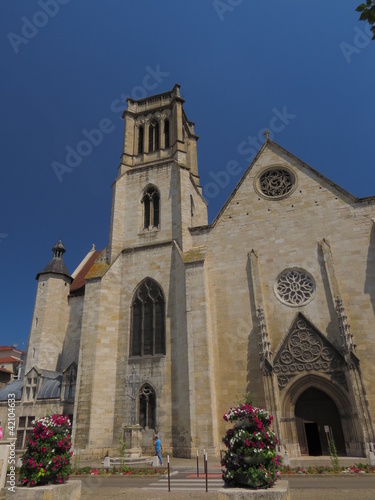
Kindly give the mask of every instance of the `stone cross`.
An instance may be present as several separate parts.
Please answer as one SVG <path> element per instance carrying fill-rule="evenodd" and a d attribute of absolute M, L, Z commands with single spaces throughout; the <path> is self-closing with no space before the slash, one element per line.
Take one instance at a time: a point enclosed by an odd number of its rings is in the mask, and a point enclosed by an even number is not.
<path fill-rule="evenodd" d="M 136 368 L 134 364 L 132 366 L 132 371 L 129 377 L 128 378 L 128 384 L 131 388 L 131 394 L 128 393 L 128 396 L 132 399 L 131 414 L 131 425 L 135 425 L 136 423 L 136 391 L 138 387 L 140 382 L 140 378 L 138 374 L 136 372 Z"/>

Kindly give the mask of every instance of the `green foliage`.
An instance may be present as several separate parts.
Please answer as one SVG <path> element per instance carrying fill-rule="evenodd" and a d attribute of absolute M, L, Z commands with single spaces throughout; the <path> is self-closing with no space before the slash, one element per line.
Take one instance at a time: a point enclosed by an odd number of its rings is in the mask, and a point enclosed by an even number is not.
<path fill-rule="evenodd" d="M 373 34 L 372 39 L 375 40 L 375 0 L 366 0 L 366 2 L 365 3 L 361 3 L 356 9 L 356 11 L 361 13 L 359 19 L 365 21 L 367 21 L 371 26 L 371 30 Z"/>
<path fill-rule="evenodd" d="M 91 468 L 92 470 L 91 466 L 85 466 L 81 468 L 80 468 L 78 472 L 80 472 L 82 474 L 90 474 Z"/>
<path fill-rule="evenodd" d="M 119 470 L 121 471 L 119 472 L 130 472 L 132 469 L 130 467 L 123 465 L 122 465 Z"/>
<path fill-rule="evenodd" d="M 275 434 L 269 428 L 272 422 L 272 418 L 266 410 L 252 406 L 248 403 L 244 403 L 230 409 L 223 417 L 225 421 L 234 423 L 234 427 L 228 430 L 222 440 L 227 447 L 221 463 L 225 468 L 223 472 L 223 479 L 229 486 L 243 486 L 255 489 L 272 487 L 275 482 L 280 459 L 276 451 L 277 440 Z"/>
<path fill-rule="evenodd" d="M 71 440 L 68 427 L 70 426 L 70 422 L 67 416 L 55 414 L 53 415 L 44 417 L 34 422 L 32 434 L 27 440 L 27 449 L 22 459 L 22 466 L 20 470 L 20 481 L 25 486 L 36 486 L 46 484 L 50 482 L 55 483 L 62 483 L 68 480 L 71 467 L 70 463 L 71 451 Z"/>
<path fill-rule="evenodd" d="M 120 437 L 119 441 L 120 447 L 120 451 L 122 462 L 122 466 L 124 466 L 126 454 L 126 444 L 123 435 L 123 433 Z"/>
<path fill-rule="evenodd" d="M 328 444 L 331 462 L 334 472 L 338 472 L 340 469 L 339 461 L 335 444 L 332 433 L 330 433 L 328 439 Z"/>
<path fill-rule="evenodd" d="M 80 458 L 79 454 L 75 453 L 73 455 L 73 468 L 74 472 L 77 472 L 80 467 Z"/>
<path fill-rule="evenodd" d="M 352 475 L 357 474 L 375 474 L 375 466 L 367 464 L 358 463 L 346 468 L 344 467 L 334 468 L 329 466 L 303 467 L 300 466 L 292 468 L 289 466 L 280 466 L 279 471 L 280 475 L 291 475 L 295 474 L 302 475 L 310 475 L 333 474 L 348 474 Z"/>
<path fill-rule="evenodd" d="M 250 392 L 244 393 L 242 397 L 237 404 L 237 406 L 240 406 L 246 404 L 253 405 L 252 396 Z"/>

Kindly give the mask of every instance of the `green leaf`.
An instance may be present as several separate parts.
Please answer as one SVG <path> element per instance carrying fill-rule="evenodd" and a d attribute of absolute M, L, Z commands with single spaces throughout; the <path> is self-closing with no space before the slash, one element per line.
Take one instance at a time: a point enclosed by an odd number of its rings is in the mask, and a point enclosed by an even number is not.
<path fill-rule="evenodd" d="M 356 9 L 356 11 L 361 12 L 366 8 L 366 4 L 360 4 Z"/>
<path fill-rule="evenodd" d="M 369 10 L 369 16 L 368 18 L 370 23 L 373 24 L 375 21 L 375 6 L 373 7 Z"/>

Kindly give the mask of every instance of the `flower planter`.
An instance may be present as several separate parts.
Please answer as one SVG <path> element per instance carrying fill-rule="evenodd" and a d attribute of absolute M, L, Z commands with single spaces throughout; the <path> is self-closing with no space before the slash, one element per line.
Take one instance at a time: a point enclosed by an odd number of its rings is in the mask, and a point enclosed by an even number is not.
<path fill-rule="evenodd" d="M 228 429 L 223 439 L 227 449 L 220 464 L 225 467 L 223 471 L 223 478 L 226 486 L 231 487 L 239 486 L 251 489 L 268 489 L 274 486 L 277 479 L 277 469 L 279 465 L 280 458 L 277 454 L 276 447 L 278 443 L 275 433 L 269 429 L 272 419 L 267 410 L 252 406 L 247 402 L 229 410 L 224 416 L 224 420 L 234 424 L 234 428 Z"/>
<path fill-rule="evenodd" d="M 3 495 L 5 492 L 4 500 L 71 500 L 81 500 L 81 480 L 71 480 L 66 483 L 53 485 L 48 485 L 33 487 L 15 487 L 14 491 L 4 488 L 1 492 Z"/>
<path fill-rule="evenodd" d="M 33 428 L 32 433 L 27 439 L 27 449 L 22 458 L 22 465 L 20 469 L 19 479 L 21 484 L 25 487 L 27 486 L 34 487 L 50 484 L 61 484 L 68 480 L 71 467 L 70 462 L 70 457 L 72 453 L 69 451 L 71 447 L 71 442 L 69 430 L 70 422 L 68 417 L 60 414 L 52 414 L 33 421 Z"/>

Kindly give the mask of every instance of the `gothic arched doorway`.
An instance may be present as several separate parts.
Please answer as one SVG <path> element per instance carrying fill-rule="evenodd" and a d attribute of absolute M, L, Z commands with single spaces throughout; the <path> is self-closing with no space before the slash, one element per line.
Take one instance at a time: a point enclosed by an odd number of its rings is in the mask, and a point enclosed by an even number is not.
<path fill-rule="evenodd" d="M 338 455 L 346 455 L 344 437 L 341 422 L 341 418 L 337 407 L 333 400 L 324 392 L 314 387 L 310 387 L 300 395 L 295 405 L 295 413 L 297 430 L 301 453 L 314 456 L 325 455 L 329 455 L 327 436 L 326 431 L 328 427 L 331 428 Z"/>

